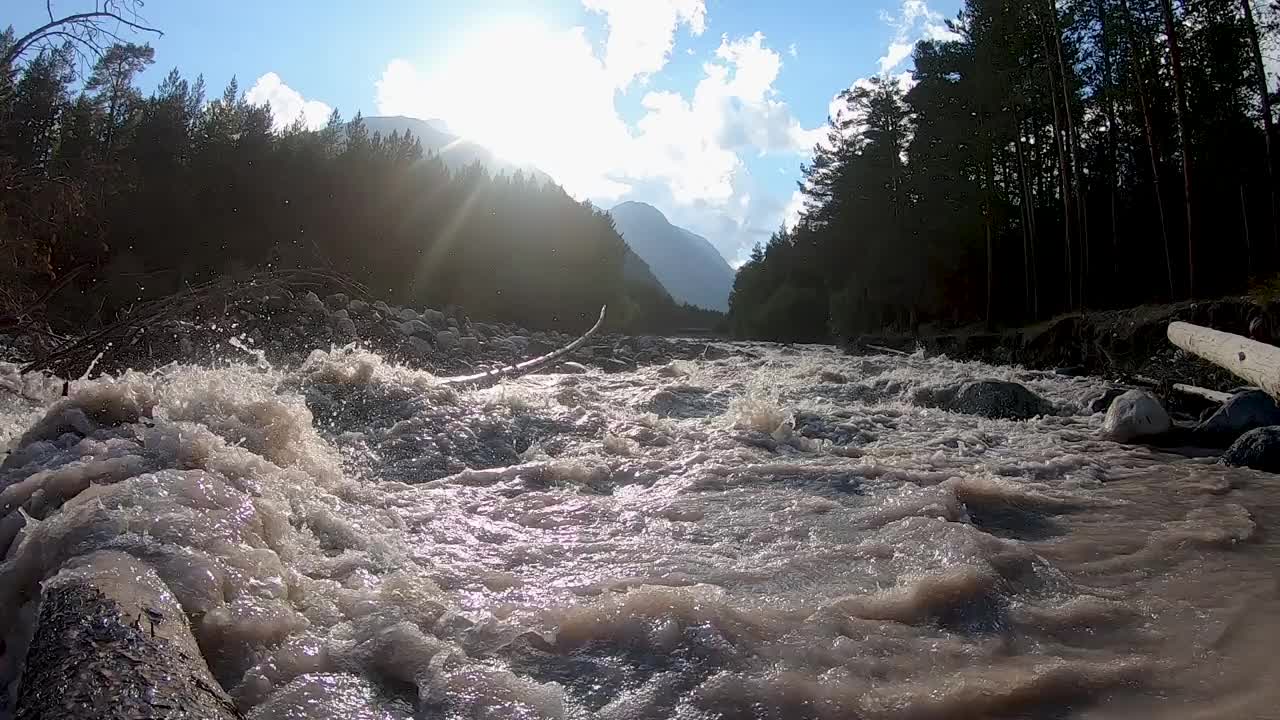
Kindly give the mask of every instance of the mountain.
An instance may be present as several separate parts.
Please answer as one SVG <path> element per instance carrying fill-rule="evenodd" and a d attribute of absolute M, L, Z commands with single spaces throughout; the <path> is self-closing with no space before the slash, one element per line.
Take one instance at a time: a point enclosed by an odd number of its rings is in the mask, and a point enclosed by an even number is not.
<path fill-rule="evenodd" d="M 712 310 L 728 311 L 728 299 L 736 273 L 708 240 L 685 229 L 672 225 L 660 210 L 645 203 L 629 201 L 615 206 L 610 212 L 618 231 L 631 248 L 648 266 L 657 278 L 676 300 Z"/>
<path fill-rule="evenodd" d="M 370 116 L 362 119 L 370 134 L 377 133 L 387 136 L 397 131 L 402 134 L 408 131 L 421 142 L 424 151 L 438 154 L 449 168 L 457 169 L 479 162 L 487 168 L 492 175 L 503 173 L 510 175 L 519 170 L 544 182 L 553 180 L 546 173 L 533 166 L 520 166 L 503 160 L 487 148 L 450 132 L 448 127 L 442 120 L 424 120 L 402 116 Z"/>

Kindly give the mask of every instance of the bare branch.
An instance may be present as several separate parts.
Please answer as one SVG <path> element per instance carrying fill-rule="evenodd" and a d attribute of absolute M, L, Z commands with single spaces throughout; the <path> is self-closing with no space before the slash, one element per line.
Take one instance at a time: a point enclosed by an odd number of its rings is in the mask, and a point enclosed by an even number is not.
<path fill-rule="evenodd" d="M 163 36 L 163 31 L 124 17 L 114 10 L 115 4 L 109 2 L 93 12 L 81 13 L 55 19 L 19 38 L 0 59 L 0 67 L 8 67 L 15 60 L 35 44 L 66 27 L 77 28 L 86 35 L 80 41 L 87 45 L 94 46 L 90 39 L 97 35 L 104 35 L 119 40 L 119 35 L 105 27 L 105 21 L 114 21 L 137 32 L 145 32 Z"/>

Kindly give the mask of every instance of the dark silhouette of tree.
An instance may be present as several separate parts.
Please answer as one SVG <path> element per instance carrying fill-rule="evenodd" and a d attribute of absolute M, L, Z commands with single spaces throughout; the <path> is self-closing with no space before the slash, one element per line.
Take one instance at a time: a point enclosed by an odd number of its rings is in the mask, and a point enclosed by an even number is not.
<path fill-rule="evenodd" d="M 796 227 L 778 233 L 740 271 L 731 302 L 729 325 L 741 335 L 816 340 L 862 333 L 974 324 L 1000 326 L 1033 323 L 1058 313 L 1241 292 L 1280 269 L 1276 246 L 1277 222 L 1271 90 L 1258 56 L 1279 29 L 1258 23 L 1249 0 L 967 0 L 951 27 L 957 39 L 924 41 L 916 45 L 914 82 L 901 99 L 901 148 L 861 107 L 851 106 L 831 122 L 832 137 L 805 168 L 805 210 Z M 781 305 L 825 317 L 778 327 L 770 310 Z M 886 79 L 845 94 L 870 97 L 891 83 Z"/>

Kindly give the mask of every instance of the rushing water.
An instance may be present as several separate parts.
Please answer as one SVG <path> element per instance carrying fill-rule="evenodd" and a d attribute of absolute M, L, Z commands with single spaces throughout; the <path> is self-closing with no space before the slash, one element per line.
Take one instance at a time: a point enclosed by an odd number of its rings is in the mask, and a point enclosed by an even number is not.
<path fill-rule="evenodd" d="M 12 448 L 0 471 L 0 520 L 0 626 L 5 638 L 0 680 L 11 685 L 28 641 L 40 583 L 71 557 L 102 548 L 121 550 L 150 562 L 182 603 L 211 670 L 253 720 L 288 718 L 1235 718 L 1280 716 L 1280 687 L 1271 664 L 1280 636 L 1277 550 L 1267 524 L 1280 510 L 1275 476 L 1219 466 L 1212 459 L 1113 444 L 1097 438 L 1101 418 L 1086 409 L 1103 390 L 1098 382 L 924 357 L 847 357 L 832 349 L 751 345 L 724 359 L 674 363 L 613 375 L 539 375 L 487 390 L 454 392 L 421 373 L 354 351 L 315 352 L 302 367 L 176 367 L 77 384 L 60 400 L 61 382 L 1 373 L 0 436 Z M 926 399 L 969 378 L 1017 379 L 1052 402 L 1057 412 L 1025 423 L 988 420 L 928 408 Z"/>

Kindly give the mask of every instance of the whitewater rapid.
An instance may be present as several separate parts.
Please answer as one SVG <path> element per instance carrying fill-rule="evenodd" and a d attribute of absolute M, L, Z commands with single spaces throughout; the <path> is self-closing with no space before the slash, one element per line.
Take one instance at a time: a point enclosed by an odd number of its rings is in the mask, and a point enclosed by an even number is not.
<path fill-rule="evenodd" d="M 1101 381 L 917 356 L 848 357 L 831 347 L 716 345 L 715 360 L 677 361 L 616 374 L 542 374 L 476 392 L 441 388 L 434 377 L 353 348 L 315 352 L 297 368 L 233 362 L 74 382 L 64 399 L 61 381 L 0 368 L 0 441 L 9 451 L 0 469 L 0 678 L 12 703 L 42 583 L 72 558 L 105 549 L 131 554 L 152 566 L 181 603 L 214 677 L 252 720 L 307 718 L 982 718 L 1273 717 L 1280 713 L 1271 660 L 1280 632 L 1275 540 L 1265 530 L 1280 506 L 1275 476 L 1217 465 L 1212 458 L 1114 444 L 1098 438 L 1102 417 L 1088 408 L 1106 390 Z M 930 408 L 930 397 L 982 377 L 1019 381 L 1051 403 L 1052 411 L 1028 422 L 991 420 Z"/>

